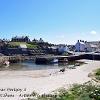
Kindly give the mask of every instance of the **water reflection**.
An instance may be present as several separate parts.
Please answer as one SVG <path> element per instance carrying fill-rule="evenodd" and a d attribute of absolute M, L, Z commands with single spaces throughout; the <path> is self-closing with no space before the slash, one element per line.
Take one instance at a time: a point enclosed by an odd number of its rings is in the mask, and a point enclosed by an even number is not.
<path fill-rule="evenodd" d="M 11 70 L 9 71 L 14 70 L 19 70 L 17 71 L 21 70 L 23 71 L 30 70 L 37 70 L 50 69 L 55 69 L 64 67 L 67 68 L 72 69 L 78 66 L 75 66 L 76 63 L 83 64 L 83 62 L 75 62 L 61 63 L 54 64 L 44 65 L 37 65 L 32 61 L 23 61 L 25 62 L 13 63 L 15 64 L 10 64 L 10 66 L 6 66 L 8 67 L 4 66 L 0 67 L 1 72 L 2 71 L 7 70 Z"/>

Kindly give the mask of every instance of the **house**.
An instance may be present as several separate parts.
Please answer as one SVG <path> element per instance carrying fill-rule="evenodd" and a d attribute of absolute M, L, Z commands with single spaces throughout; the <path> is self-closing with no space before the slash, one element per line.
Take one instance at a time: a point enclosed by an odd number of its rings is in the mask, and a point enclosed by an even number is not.
<path fill-rule="evenodd" d="M 63 53 L 69 51 L 69 48 L 65 45 L 59 45 L 58 47 L 58 51 L 59 53 Z"/>
<path fill-rule="evenodd" d="M 88 51 L 94 52 L 95 51 L 100 51 L 100 41 L 91 41 L 93 42 L 88 42 L 85 44 L 88 44 L 87 48 L 88 46 Z"/>
<path fill-rule="evenodd" d="M 75 51 L 79 52 L 83 52 L 86 51 L 86 46 L 84 41 L 78 40 L 76 44 L 75 45 Z"/>
<path fill-rule="evenodd" d="M 18 36 L 14 37 L 10 40 L 13 42 L 30 42 L 30 39 L 28 37 L 28 36 L 23 37 L 25 36 L 20 37 L 16 37 Z"/>
<path fill-rule="evenodd" d="M 85 45 L 86 45 L 86 51 L 88 52 L 92 52 L 97 50 L 98 46 L 94 44 L 91 44 L 87 42 Z"/>
<path fill-rule="evenodd" d="M 76 44 L 75 45 L 75 51 L 80 52 L 94 52 L 99 50 L 100 52 L 100 42 L 98 41 L 87 42 L 87 41 L 78 40 Z"/>

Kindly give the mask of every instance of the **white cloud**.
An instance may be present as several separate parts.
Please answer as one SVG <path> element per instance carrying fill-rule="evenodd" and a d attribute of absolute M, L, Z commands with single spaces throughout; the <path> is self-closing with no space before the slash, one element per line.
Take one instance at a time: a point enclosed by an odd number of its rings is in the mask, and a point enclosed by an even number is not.
<path fill-rule="evenodd" d="M 97 34 L 97 32 L 93 30 L 90 32 L 90 34 L 95 35 Z"/>

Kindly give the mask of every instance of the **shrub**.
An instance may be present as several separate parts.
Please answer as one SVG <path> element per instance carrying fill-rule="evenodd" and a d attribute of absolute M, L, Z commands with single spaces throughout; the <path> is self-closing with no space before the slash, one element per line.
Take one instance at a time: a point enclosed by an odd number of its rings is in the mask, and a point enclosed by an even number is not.
<path fill-rule="evenodd" d="M 39 96 L 38 94 L 37 99 L 31 99 L 34 100 L 100 100 L 100 86 L 95 86 L 90 84 L 88 85 L 78 85 L 76 84 L 73 86 L 74 87 L 69 90 L 63 89 L 58 90 L 58 92 L 53 94 L 56 96 L 54 96 L 50 94 L 47 95 L 45 94 L 41 96 Z"/>
<path fill-rule="evenodd" d="M 100 69 L 97 69 L 96 73 L 95 73 L 97 76 L 100 75 Z"/>

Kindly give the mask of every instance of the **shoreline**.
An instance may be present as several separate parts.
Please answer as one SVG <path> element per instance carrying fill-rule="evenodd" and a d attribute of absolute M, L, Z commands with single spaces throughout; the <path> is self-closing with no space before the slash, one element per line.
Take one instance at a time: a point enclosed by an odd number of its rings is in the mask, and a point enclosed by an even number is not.
<path fill-rule="evenodd" d="M 25 92 L 30 93 L 32 93 L 34 91 L 40 94 L 46 93 L 47 94 L 62 87 L 69 88 L 69 86 L 75 83 L 82 84 L 86 82 L 91 80 L 90 76 L 89 78 L 88 75 L 89 73 L 98 68 L 100 68 L 100 61 L 81 60 L 79 61 L 83 61 L 87 64 L 84 64 L 80 66 L 76 67 L 76 69 L 71 69 L 67 70 L 63 73 L 60 73 L 49 75 L 50 73 L 54 73 L 54 72 L 59 70 L 57 68 L 56 70 L 54 69 L 44 70 L 40 71 L 42 70 L 30 71 L 5 71 L 7 72 L 3 71 L 0 71 L 0 88 L 8 88 L 6 87 L 13 88 L 25 88 L 28 90 Z M 16 98 L 10 98 L 10 100 L 14 100 Z M 17 98 L 17 100 L 21 100 L 19 99 Z M 36 75 L 36 77 L 33 76 Z M 39 76 L 43 75 L 42 76 L 42 77 Z M 9 100 L 8 98 L 7 100 Z"/>
<path fill-rule="evenodd" d="M 0 74 L 0 78 L 5 78 L 3 79 L 12 78 L 17 78 L 18 75 L 18 79 L 20 76 L 22 78 L 23 76 L 23 79 L 25 75 L 25 77 L 36 78 L 49 77 L 51 73 L 52 76 L 59 75 L 60 75 L 60 74 L 59 70 L 62 68 L 58 67 L 60 68 L 53 68 L 49 69 L 51 68 L 47 69 L 35 70 L 4 70 L 2 71 L 1 69 Z M 92 63 L 94 62 L 91 60 L 86 60 L 82 59 L 84 60 L 75 60 L 79 62 L 83 62 L 85 63 L 79 66 L 75 66 L 77 67 L 74 69 L 70 69 L 66 67 L 66 69 L 65 73 L 68 71 L 70 71 L 82 68 L 82 65 L 84 69 L 84 66 L 88 64 Z M 93 61 L 95 62 L 100 62 L 98 61 Z M 58 75 L 57 73 L 58 71 Z"/>

